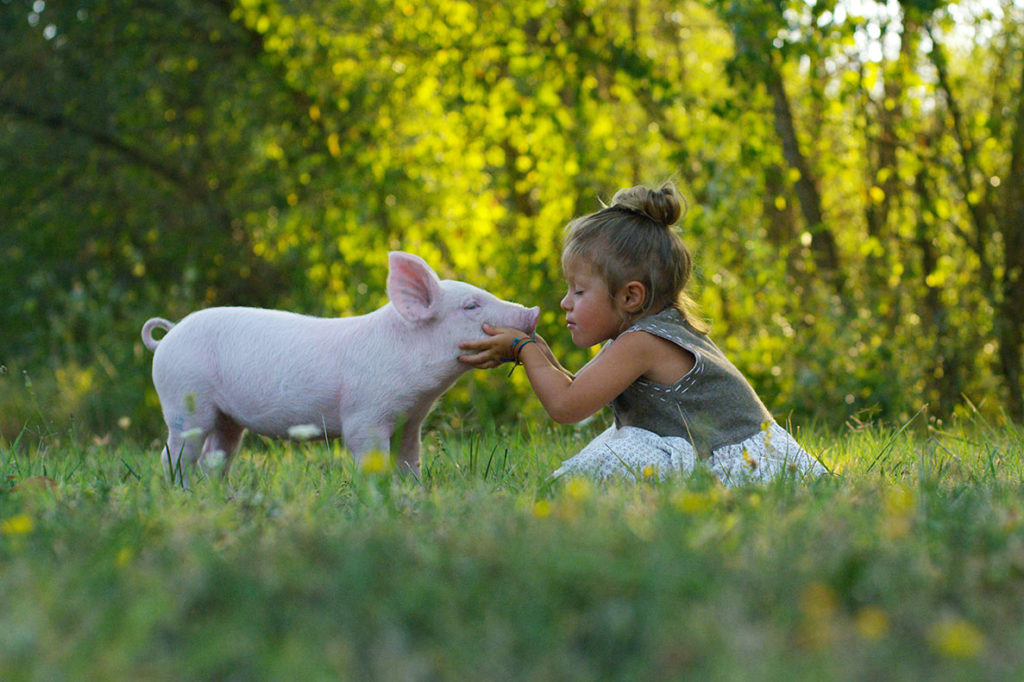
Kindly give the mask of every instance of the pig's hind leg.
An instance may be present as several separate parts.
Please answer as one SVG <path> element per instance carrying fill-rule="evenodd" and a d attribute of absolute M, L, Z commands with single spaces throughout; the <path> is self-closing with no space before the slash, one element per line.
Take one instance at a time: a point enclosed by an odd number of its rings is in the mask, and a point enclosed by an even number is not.
<path fill-rule="evenodd" d="M 219 467 L 221 476 L 226 479 L 231 462 L 240 444 L 245 428 L 222 412 L 218 411 L 213 429 L 205 441 L 199 461 L 205 471 L 212 473 Z"/>
<path fill-rule="evenodd" d="M 173 484 L 178 485 L 185 489 L 189 488 L 187 469 L 192 471 L 199 456 L 202 435 L 193 432 L 170 427 L 168 439 L 162 453 L 162 460 L 165 472 Z"/>
<path fill-rule="evenodd" d="M 199 459 L 203 444 L 213 430 L 216 419 L 217 411 L 211 406 L 194 406 L 193 410 L 184 415 L 164 413 L 169 432 L 168 440 L 162 453 L 164 469 L 172 482 L 185 488 L 189 488 L 188 475 L 194 470 Z"/>

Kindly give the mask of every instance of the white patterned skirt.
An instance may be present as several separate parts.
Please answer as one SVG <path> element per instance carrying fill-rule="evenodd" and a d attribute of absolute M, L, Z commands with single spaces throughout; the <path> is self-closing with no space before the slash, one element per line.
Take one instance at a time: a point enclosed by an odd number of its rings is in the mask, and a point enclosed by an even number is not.
<path fill-rule="evenodd" d="M 681 437 L 664 437 L 638 427 L 611 427 L 598 436 L 577 454 L 566 461 L 553 473 L 554 477 L 579 475 L 601 479 L 615 477 L 633 480 L 648 476 L 663 478 L 676 473 L 689 474 L 698 466 L 705 466 L 726 486 L 769 480 L 783 474 L 799 478 L 819 476 L 828 472 L 824 466 L 805 451 L 785 429 L 773 423 L 766 429 L 739 443 L 720 447 L 706 460 L 702 461 L 689 441 Z"/>

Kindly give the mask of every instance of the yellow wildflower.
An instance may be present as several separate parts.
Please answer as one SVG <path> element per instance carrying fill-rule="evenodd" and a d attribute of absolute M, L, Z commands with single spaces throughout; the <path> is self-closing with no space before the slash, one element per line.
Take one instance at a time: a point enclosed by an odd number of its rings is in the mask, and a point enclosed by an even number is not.
<path fill-rule="evenodd" d="M 129 547 L 122 547 L 118 552 L 115 559 L 115 564 L 119 567 L 125 567 L 130 563 L 134 555 L 133 550 Z"/>
<path fill-rule="evenodd" d="M 651 508 L 641 500 L 638 499 L 628 504 L 625 508 L 625 520 L 628 527 L 637 537 L 643 540 L 650 540 L 653 534 L 653 528 Z"/>
<path fill-rule="evenodd" d="M 34 520 L 26 514 L 20 514 L 6 519 L 0 523 L 0 533 L 12 536 L 25 535 L 31 533 L 34 529 Z"/>
<path fill-rule="evenodd" d="M 822 583 L 815 582 L 806 586 L 802 591 L 800 597 L 800 607 L 805 616 L 817 621 L 830 619 L 838 607 L 838 599 L 831 587 Z"/>
<path fill-rule="evenodd" d="M 571 499 L 579 501 L 585 500 L 590 496 L 591 488 L 589 481 L 581 477 L 574 477 L 565 485 L 565 494 Z"/>
<path fill-rule="evenodd" d="M 912 528 L 916 504 L 914 491 L 906 486 L 899 485 L 891 488 L 886 491 L 883 505 L 885 513 L 883 520 L 883 529 L 887 537 L 891 539 L 899 539 L 908 535 Z"/>
<path fill-rule="evenodd" d="M 890 629 L 890 623 L 888 615 L 880 607 L 869 605 L 859 610 L 856 615 L 855 620 L 855 626 L 858 633 L 865 639 L 875 641 L 880 640 L 888 634 Z"/>
<path fill-rule="evenodd" d="M 384 474 L 390 472 L 392 465 L 390 454 L 380 451 L 375 451 L 367 454 L 360 463 L 360 469 L 363 473 L 372 474 Z"/>
<path fill-rule="evenodd" d="M 887 489 L 884 504 L 886 513 L 895 515 L 906 514 L 913 511 L 915 504 L 914 490 L 901 484 Z"/>
<path fill-rule="evenodd" d="M 552 506 L 549 500 L 545 499 L 540 499 L 535 502 L 532 509 L 533 515 L 537 518 L 547 518 L 552 512 Z"/>
<path fill-rule="evenodd" d="M 949 658 L 964 659 L 974 658 L 978 656 L 984 647 L 985 641 L 984 635 L 973 623 L 960 618 L 941 621 L 929 630 L 929 640 L 934 649 L 942 655 Z"/>
<path fill-rule="evenodd" d="M 687 514 L 697 514 L 702 513 L 712 508 L 713 502 L 711 493 L 707 493 L 688 491 L 683 491 L 673 496 L 672 501 L 675 507 L 680 511 Z"/>
<path fill-rule="evenodd" d="M 815 582 L 806 586 L 801 592 L 799 599 L 799 604 L 803 617 L 798 633 L 799 640 L 802 645 L 810 649 L 820 649 L 833 641 L 835 635 L 834 628 L 834 617 L 838 609 L 838 597 L 832 588 L 822 583 Z"/>

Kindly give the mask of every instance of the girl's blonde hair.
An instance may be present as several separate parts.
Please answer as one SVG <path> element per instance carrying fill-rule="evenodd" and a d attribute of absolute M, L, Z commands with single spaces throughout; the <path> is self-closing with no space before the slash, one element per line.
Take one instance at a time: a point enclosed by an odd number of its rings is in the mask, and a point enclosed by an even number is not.
<path fill-rule="evenodd" d="M 595 266 L 612 295 L 629 281 L 639 281 L 645 286 L 646 296 L 638 317 L 657 312 L 670 305 L 675 306 L 691 326 L 701 331 L 707 330 L 696 314 L 696 304 L 684 291 L 692 273 L 692 256 L 672 226 L 683 216 L 685 205 L 671 182 L 665 182 L 656 190 L 642 185 L 621 189 L 612 197 L 612 203 L 598 211 L 575 219 L 567 225 L 562 257 L 563 268 L 578 259 Z"/>

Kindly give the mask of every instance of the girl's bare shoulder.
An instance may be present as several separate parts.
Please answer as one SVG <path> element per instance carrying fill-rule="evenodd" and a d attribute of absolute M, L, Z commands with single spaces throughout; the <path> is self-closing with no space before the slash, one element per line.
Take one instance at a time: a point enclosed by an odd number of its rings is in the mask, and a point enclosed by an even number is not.
<path fill-rule="evenodd" d="M 642 357 L 645 370 L 642 374 L 643 378 L 656 383 L 670 385 L 675 383 L 684 376 L 695 366 L 696 358 L 692 352 L 669 340 L 640 329 L 619 335 L 614 345 L 622 344 L 618 350 L 624 354 Z"/>

